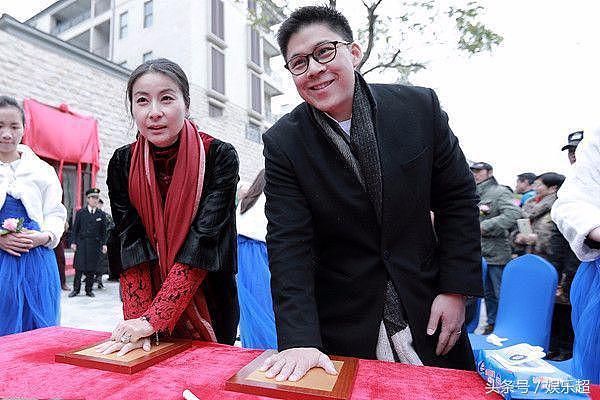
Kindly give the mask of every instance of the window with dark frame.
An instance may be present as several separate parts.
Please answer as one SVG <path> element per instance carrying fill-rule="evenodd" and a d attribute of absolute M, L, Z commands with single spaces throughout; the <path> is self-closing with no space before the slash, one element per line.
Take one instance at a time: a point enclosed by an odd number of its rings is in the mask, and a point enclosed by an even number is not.
<path fill-rule="evenodd" d="M 262 100 L 261 79 L 255 74 L 251 72 L 251 102 L 252 110 L 262 115 Z"/>
<path fill-rule="evenodd" d="M 153 24 L 153 0 L 149 0 L 144 3 L 144 18 L 143 27 L 146 28 L 151 27 Z"/>
<path fill-rule="evenodd" d="M 224 40 L 224 4 L 222 0 L 211 0 L 211 32 L 220 39 Z"/>
<path fill-rule="evenodd" d="M 126 10 L 125 12 L 121 13 L 119 19 L 119 39 L 123 39 L 127 36 L 128 28 L 128 13 Z"/>
<path fill-rule="evenodd" d="M 224 53 L 214 47 L 211 47 L 211 88 L 221 94 L 225 94 L 225 74 L 224 57 Z"/>
<path fill-rule="evenodd" d="M 259 66 L 261 65 L 260 44 L 260 32 L 251 26 L 250 31 L 250 55 L 251 61 L 255 64 Z"/>

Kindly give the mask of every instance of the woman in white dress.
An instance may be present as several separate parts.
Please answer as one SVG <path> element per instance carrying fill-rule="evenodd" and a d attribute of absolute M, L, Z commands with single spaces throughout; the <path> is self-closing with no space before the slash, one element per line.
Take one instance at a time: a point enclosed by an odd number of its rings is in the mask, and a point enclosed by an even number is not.
<path fill-rule="evenodd" d="M 53 249 L 58 243 L 62 235 L 66 218 L 66 210 L 62 203 L 62 189 L 54 169 L 35 155 L 29 147 L 19 144 L 23 136 L 24 126 L 24 116 L 22 108 L 14 99 L 0 95 L 0 223 L 3 227 L 0 236 L 0 336 L 59 324 L 60 294 L 61 289 L 56 260 Z M 19 226 L 14 225 L 15 220 L 21 220 Z"/>

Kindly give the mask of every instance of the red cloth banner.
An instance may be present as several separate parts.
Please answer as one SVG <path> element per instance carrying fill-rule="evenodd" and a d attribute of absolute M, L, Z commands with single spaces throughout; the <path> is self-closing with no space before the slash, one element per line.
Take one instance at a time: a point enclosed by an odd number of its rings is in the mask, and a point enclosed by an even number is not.
<path fill-rule="evenodd" d="M 82 186 L 81 177 L 81 164 L 92 164 L 92 186 L 95 186 L 96 175 L 99 169 L 99 148 L 98 125 L 97 120 L 90 116 L 83 116 L 70 111 L 65 103 L 55 107 L 44 104 L 32 99 L 24 99 L 24 106 L 26 122 L 24 136 L 22 142 L 31 148 L 38 156 L 58 161 L 60 165 L 58 174 L 61 179 L 63 163 L 77 164 L 77 184 L 76 209 L 81 208 L 81 200 L 80 191 Z"/>

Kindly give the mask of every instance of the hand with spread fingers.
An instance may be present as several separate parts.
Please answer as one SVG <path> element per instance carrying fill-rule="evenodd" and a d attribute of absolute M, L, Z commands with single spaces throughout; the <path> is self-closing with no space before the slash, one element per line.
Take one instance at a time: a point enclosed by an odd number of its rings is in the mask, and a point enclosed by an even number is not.
<path fill-rule="evenodd" d="M 117 355 L 122 356 L 135 349 L 141 348 L 145 351 L 150 351 L 151 343 L 149 338 L 145 338 L 136 342 L 128 342 L 126 343 L 119 341 L 110 340 L 99 345 L 95 347 L 96 351 L 102 354 L 111 354 L 118 351 Z"/>
<path fill-rule="evenodd" d="M 458 340 L 461 334 L 465 316 L 465 304 L 466 300 L 464 296 L 460 294 L 439 294 L 434 300 L 432 304 L 430 318 L 427 327 L 427 335 L 433 335 L 441 324 L 441 329 L 436 350 L 436 355 L 446 355 L 452 348 Z"/>
<path fill-rule="evenodd" d="M 267 358 L 259 370 L 265 373 L 266 378 L 275 378 L 276 381 L 283 381 L 288 380 L 294 382 L 300 380 L 312 367 L 319 367 L 324 369 L 328 374 L 337 375 L 337 371 L 328 356 L 315 348 L 291 348 L 273 355 Z"/>
<path fill-rule="evenodd" d="M 146 319 L 140 318 L 123 321 L 119 323 L 111 335 L 110 340 L 96 347 L 96 350 L 104 354 L 110 354 L 116 351 L 119 351 L 118 355 L 123 355 L 136 348 L 142 348 L 148 352 L 150 349 L 150 339 L 148 339 L 155 331 L 149 322 Z"/>

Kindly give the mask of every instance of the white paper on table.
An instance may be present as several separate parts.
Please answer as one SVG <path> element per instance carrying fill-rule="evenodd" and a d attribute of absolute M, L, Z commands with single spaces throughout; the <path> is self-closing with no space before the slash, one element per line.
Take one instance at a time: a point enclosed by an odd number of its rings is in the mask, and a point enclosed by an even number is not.
<path fill-rule="evenodd" d="M 536 360 L 518 365 L 511 365 L 506 363 L 504 358 L 499 356 L 496 354 L 490 354 L 490 357 L 494 359 L 499 362 L 502 366 L 508 370 L 515 372 L 519 372 L 531 374 L 542 373 L 551 373 L 555 372 L 555 368 L 550 364 L 543 360 Z"/>
<path fill-rule="evenodd" d="M 503 346 L 503 342 L 508 340 L 508 338 L 501 338 L 496 335 L 492 333 L 486 337 L 486 341 L 496 346 Z"/>
<path fill-rule="evenodd" d="M 546 355 L 543 351 L 543 348 L 539 346 L 533 346 L 527 343 L 519 343 L 519 344 L 496 350 L 488 350 L 489 356 L 499 362 L 505 368 L 514 372 L 520 372 L 532 374 L 546 373 L 550 373 L 554 372 L 554 367 L 542 359 Z"/>
<path fill-rule="evenodd" d="M 200 400 L 198 397 L 193 394 L 190 390 L 186 389 L 183 393 L 183 396 L 185 400 Z"/>

